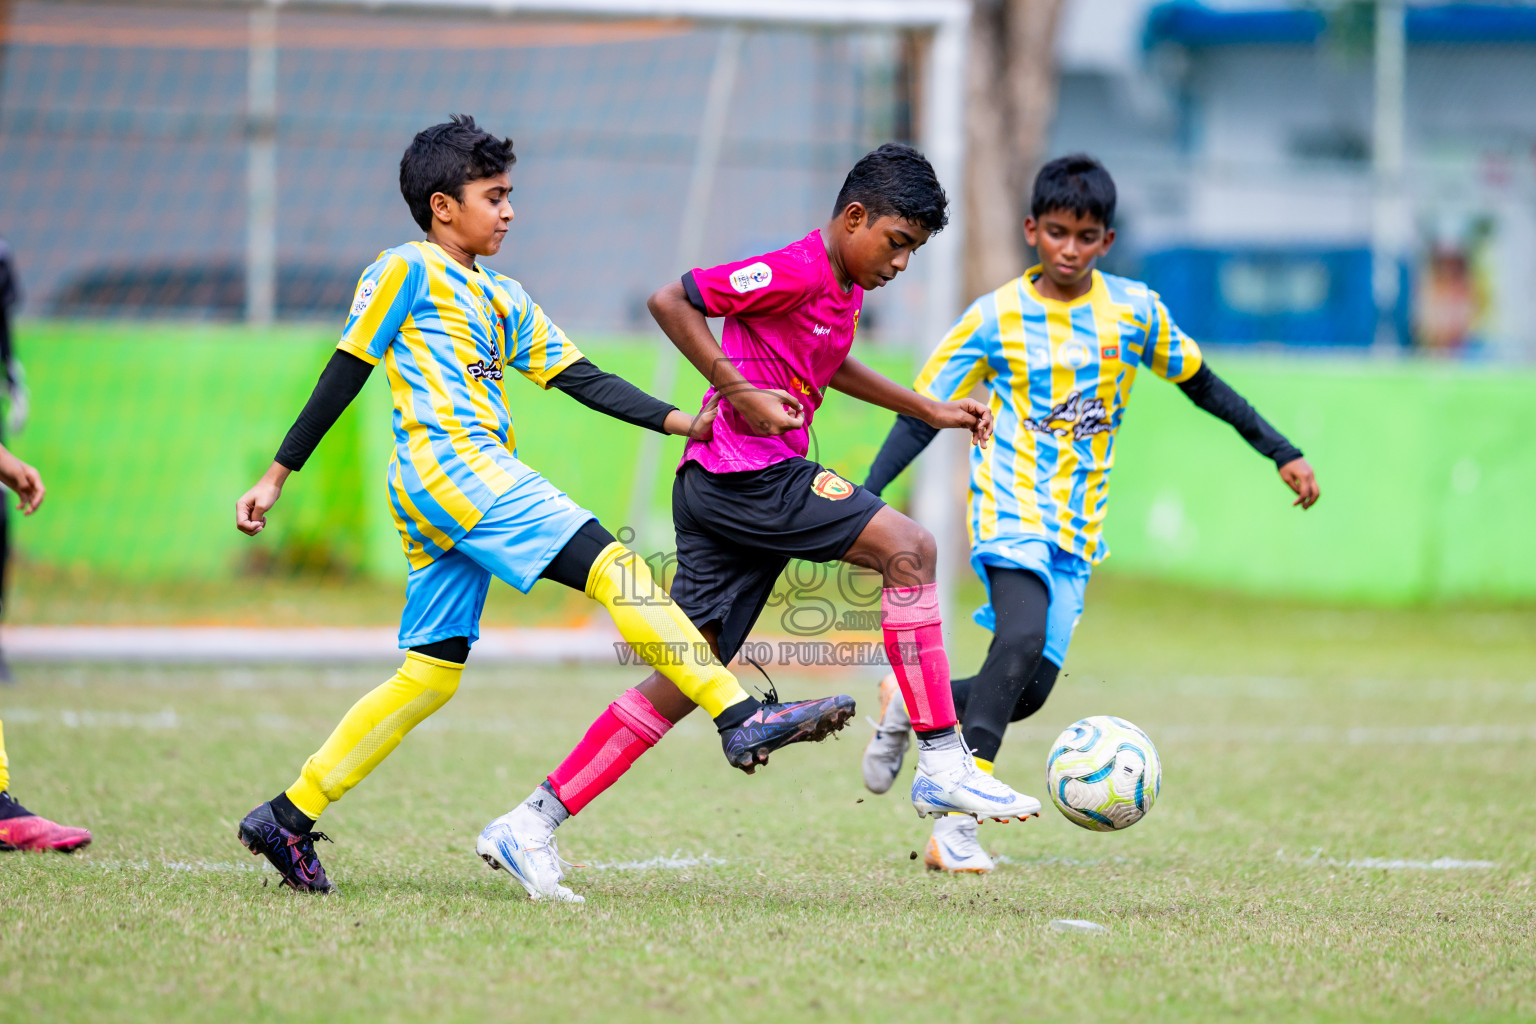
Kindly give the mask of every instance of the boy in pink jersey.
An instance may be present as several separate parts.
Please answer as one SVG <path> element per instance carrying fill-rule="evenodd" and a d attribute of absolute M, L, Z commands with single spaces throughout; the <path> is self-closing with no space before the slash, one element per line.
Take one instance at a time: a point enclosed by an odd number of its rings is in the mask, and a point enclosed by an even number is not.
<path fill-rule="evenodd" d="M 911 797 L 919 815 L 957 813 L 1003 820 L 1038 815 L 1040 801 L 1016 792 L 977 768 L 957 731 L 934 580 L 936 544 L 930 533 L 865 490 L 807 458 L 810 425 L 828 387 L 937 427 L 968 428 L 975 444 L 986 444 L 992 425 L 989 409 L 974 400 L 935 402 L 878 374 L 849 356 L 865 290 L 882 286 L 906 269 L 912 253 L 947 222 L 947 199 L 926 158 L 910 147 L 888 143 L 861 159 L 845 181 L 829 221 L 794 244 L 748 260 L 692 271 L 652 296 L 650 308 L 661 327 L 711 384 L 702 405 L 721 399 L 711 440 L 689 442 L 674 481 L 673 505 L 678 565 L 671 595 L 726 664 L 737 654 L 789 560 L 844 561 L 881 573 L 884 643 L 919 738 L 919 760 Z M 608 787 L 695 705 L 658 672 L 610 706 L 569 756 L 525 802 L 508 815 L 524 833 L 539 821 L 551 831 Z M 708 316 L 727 318 L 718 344 L 706 322 Z M 718 729 L 741 728 L 728 711 L 715 719 Z"/>

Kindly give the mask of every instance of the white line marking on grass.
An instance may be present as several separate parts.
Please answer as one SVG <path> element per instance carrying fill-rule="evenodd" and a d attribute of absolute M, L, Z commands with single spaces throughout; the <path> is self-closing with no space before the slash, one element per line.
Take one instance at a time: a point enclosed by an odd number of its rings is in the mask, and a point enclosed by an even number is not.
<path fill-rule="evenodd" d="M 199 861 L 151 861 L 144 859 L 135 860 L 95 860 L 89 862 L 91 866 L 107 870 L 133 870 L 138 871 L 165 870 L 192 873 L 255 872 L 262 871 L 262 865 L 225 862 Z"/>
<path fill-rule="evenodd" d="M 1171 724 L 1147 728 L 1156 742 L 1242 744 L 1310 744 L 1419 746 L 1507 744 L 1536 741 L 1536 724 L 1495 724 L 1371 726 L 1290 726 L 1254 727 L 1214 723 L 1205 725 Z M 69 708 L 46 710 L 24 707 L 0 708 L 0 719 L 27 724 L 55 723 L 71 729 L 110 729 L 121 728 L 175 730 L 185 727 L 206 730 L 210 727 L 239 730 L 253 727 L 282 732 L 302 727 L 302 721 L 282 714 L 218 715 L 188 714 L 169 707 L 153 712 L 111 711 Z M 505 716 L 462 717 L 451 714 L 429 717 L 415 731 L 504 735 L 526 728 L 527 721 Z M 1021 740 L 1048 742 L 1058 736 L 1055 729 L 1015 726 L 1009 733 Z"/>
<path fill-rule="evenodd" d="M 592 870 L 607 871 L 685 870 L 702 867 L 715 867 L 725 865 L 727 861 L 705 853 L 699 856 L 683 856 L 680 851 L 675 851 L 670 856 L 660 855 L 646 860 L 604 863 L 600 862 L 590 863 L 582 866 Z"/>
<path fill-rule="evenodd" d="M 1068 866 L 1094 866 L 1104 863 L 1125 863 L 1129 859 L 1123 856 L 1102 859 L 1096 858 L 1075 858 L 1060 856 L 1041 856 L 1016 858 L 1003 854 L 994 858 L 995 863 L 1021 866 L 1036 867 L 1059 865 Z"/>
<path fill-rule="evenodd" d="M 1251 727 L 1214 723 L 1206 725 L 1146 725 L 1147 731 L 1157 743 L 1172 742 L 1238 744 L 1298 744 L 1428 746 L 1518 743 L 1536 741 L 1536 725 L 1488 724 L 1407 726 L 1293 726 Z M 1022 729 L 1014 725 L 1009 733 L 1023 739 L 1049 742 L 1057 735 L 1054 730 L 1037 727 Z"/>
<path fill-rule="evenodd" d="M 1375 870 L 1488 870 L 1500 867 L 1498 862 L 1442 857 L 1429 860 L 1386 858 L 1356 858 L 1345 860 L 1322 856 L 1322 848 L 1316 848 L 1310 858 L 1300 859 L 1286 858 L 1284 848 L 1276 852 L 1277 860 L 1307 865 Z"/>
<path fill-rule="evenodd" d="M 1074 933 L 1104 933 L 1108 931 L 1106 927 L 1097 923 L 1081 919 L 1057 919 L 1050 922 L 1050 927 L 1059 932 Z"/>

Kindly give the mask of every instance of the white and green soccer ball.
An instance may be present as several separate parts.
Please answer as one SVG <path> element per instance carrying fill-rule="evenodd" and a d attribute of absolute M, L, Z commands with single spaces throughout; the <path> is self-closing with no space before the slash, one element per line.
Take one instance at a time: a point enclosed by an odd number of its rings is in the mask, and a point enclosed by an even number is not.
<path fill-rule="evenodd" d="M 1111 716 L 1094 716 L 1080 720 L 1065 730 L 1052 745 L 1047 764 L 1048 788 L 1053 801 L 1064 816 L 1081 827 L 1098 831 L 1114 831 L 1130 827 L 1151 810 L 1160 789 L 1161 763 L 1152 741 L 1141 729 L 1126 720 Z"/>

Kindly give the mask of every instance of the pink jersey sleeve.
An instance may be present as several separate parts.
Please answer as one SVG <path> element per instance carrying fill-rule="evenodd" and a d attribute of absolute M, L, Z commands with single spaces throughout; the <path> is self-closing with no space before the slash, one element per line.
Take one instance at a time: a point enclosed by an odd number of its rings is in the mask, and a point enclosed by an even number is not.
<path fill-rule="evenodd" d="M 709 316 L 717 317 L 782 313 L 796 306 L 819 284 L 820 268 L 780 251 L 706 269 L 695 268 L 691 273 Z"/>

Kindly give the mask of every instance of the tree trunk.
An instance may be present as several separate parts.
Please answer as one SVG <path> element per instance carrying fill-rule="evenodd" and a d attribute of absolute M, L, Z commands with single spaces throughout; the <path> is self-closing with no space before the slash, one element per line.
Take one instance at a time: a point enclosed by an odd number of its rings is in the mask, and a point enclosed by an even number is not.
<path fill-rule="evenodd" d="M 1010 130 L 1009 96 L 1004 86 L 1004 4 L 998 0 L 974 0 L 969 40 L 967 75 L 967 93 L 964 286 L 967 299 L 986 293 L 1020 272 L 1020 253 L 1017 240 L 1018 199 L 1011 187 Z"/>
<path fill-rule="evenodd" d="M 1013 120 L 1012 135 L 1014 142 L 1010 184 L 1020 198 L 1020 205 L 1026 212 L 1034 175 L 1045 161 L 1046 148 L 1057 105 L 1058 85 L 1055 46 L 1063 0 L 1009 0 L 1007 25 L 1009 61 L 1007 71 Z"/>
<path fill-rule="evenodd" d="M 973 0 L 968 59 L 965 289 L 968 296 L 983 295 L 1023 272 L 1027 256 L 1021 228 L 1033 177 L 1043 160 L 1057 98 L 1054 46 L 1063 0 Z"/>

